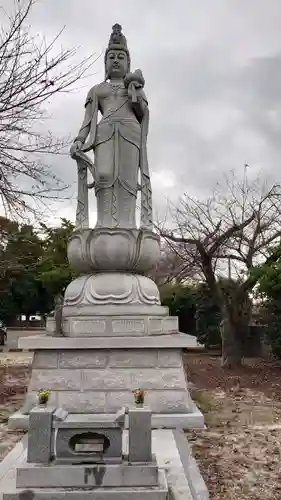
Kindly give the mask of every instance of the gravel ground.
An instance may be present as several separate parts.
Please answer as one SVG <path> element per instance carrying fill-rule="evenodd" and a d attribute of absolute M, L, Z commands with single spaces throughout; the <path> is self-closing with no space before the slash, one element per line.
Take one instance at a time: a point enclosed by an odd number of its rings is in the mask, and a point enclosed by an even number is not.
<path fill-rule="evenodd" d="M 280 468 L 281 446 L 281 383 L 280 378 L 281 364 L 257 360 L 248 360 L 245 367 L 235 371 L 225 371 L 220 367 L 219 359 L 206 356 L 186 356 L 186 362 L 188 378 L 193 384 L 192 395 L 204 412 L 206 420 L 206 430 L 187 433 L 193 445 L 193 451 L 209 489 L 212 500 L 281 500 Z"/>
<path fill-rule="evenodd" d="M 30 375 L 31 369 L 32 354 L 26 353 L 1 353 L 0 356 L 0 461 L 4 458 L 8 452 L 12 449 L 16 442 L 20 440 L 23 435 L 23 432 L 11 431 L 8 430 L 8 420 L 9 416 L 19 409 L 22 405 Z"/>

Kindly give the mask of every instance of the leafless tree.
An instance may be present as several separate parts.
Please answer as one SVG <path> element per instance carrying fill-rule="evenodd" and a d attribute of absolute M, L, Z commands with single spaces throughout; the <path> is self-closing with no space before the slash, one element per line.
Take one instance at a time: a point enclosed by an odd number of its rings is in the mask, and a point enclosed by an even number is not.
<path fill-rule="evenodd" d="M 225 177 L 222 183 L 218 184 L 210 197 L 206 200 L 201 200 L 185 195 L 177 208 L 173 210 L 174 231 L 161 230 L 162 236 L 173 243 L 176 251 L 179 243 L 184 250 L 180 252 L 189 275 L 192 271 L 205 279 L 222 314 L 223 322 L 222 332 L 223 354 L 222 362 L 224 366 L 240 365 L 242 359 L 243 345 L 251 315 L 251 303 L 249 295 L 256 283 L 256 279 L 249 272 L 253 266 L 272 258 L 271 246 L 280 241 L 281 231 L 281 186 L 277 184 L 271 185 L 260 178 L 250 182 L 247 173 L 246 164 L 242 181 L 233 173 Z"/>
<path fill-rule="evenodd" d="M 188 277 L 188 269 L 186 268 L 184 256 L 184 245 L 179 244 L 176 246 L 170 241 L 164 238 L 161 242 L 161 256 L 151 276 L 152 278 L 157 284 L 160 287 L 170 282 L 175 283 L 180 283 L 184 279 L 185 281 Z M 193 278 L 193 269 L 191 269 L 192 275 Z"/>
<path fill-rule="evenodd" d="M 34 212 L 39 205 L 43 203 L 47 205 L 50 199 L 56 198 L 65 187 L 64 183 L 56 178 L 46 160 L 51 154 L 58 154 L 62 152 L 66 143 L 66 139 L 59 139 L 50 133 L 44 134 L 42 124 L 47 115 L 44 105 L 56 94 L 70 91 L 75 83 L 87 74 L 94 62 L 94 56 L 84 59 L 78 65 L 75 61 L 76 49 L 56 49 L 60 34 L 49 43 L 37 36 L 32 35 L 28 22 L 31 10 L 37 0 L 15 0 L 13 13 L 8 15 L 0 5 L 1 28 L 0 37 L 0 195 L 3 207 L 7 215 L 20 216 L 30 211 Z"/>

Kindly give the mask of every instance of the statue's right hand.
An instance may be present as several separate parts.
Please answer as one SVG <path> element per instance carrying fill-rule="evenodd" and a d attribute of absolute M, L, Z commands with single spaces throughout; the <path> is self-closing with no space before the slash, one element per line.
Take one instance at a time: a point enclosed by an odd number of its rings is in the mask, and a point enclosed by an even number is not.
<path fill-rule="evenodd" d="M 78 140 L 73 143 L 70 149 L 70 153 L 71 157 L 75 159 L 76 156 L 78 152 L 82 150 L 83 145 L 82 141 L 80 141 Z"/>

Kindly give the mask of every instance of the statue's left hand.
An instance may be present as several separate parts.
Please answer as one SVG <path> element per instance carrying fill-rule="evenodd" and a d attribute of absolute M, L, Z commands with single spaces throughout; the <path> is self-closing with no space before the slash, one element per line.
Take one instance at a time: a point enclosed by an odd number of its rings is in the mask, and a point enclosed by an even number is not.
<path fill-rule="evenodd" d="M 135 99 L 137 98 L 138 94 L 138 92 L 141 88 L 134 82 L 130 82 L 129 86 L 128 87 L 128 96 L 130 100 Z"/>
<path fill-rule="evenodd" d="M 135 88 L 138 89 L 143 88 L 145 84 L 145 81 L 141 70 L 137 69 L 135 72 L 128 73 L 125 77 L 124 79 L 124 83 L 127 88 L 129 88 L 130 84 L 134 84 Z"/>

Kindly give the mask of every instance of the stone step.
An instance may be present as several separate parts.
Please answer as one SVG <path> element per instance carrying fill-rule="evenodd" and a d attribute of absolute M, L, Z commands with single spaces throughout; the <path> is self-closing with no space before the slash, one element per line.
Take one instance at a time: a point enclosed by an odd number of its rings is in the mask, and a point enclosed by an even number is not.
<path fill-rule="evenodd" d="M 137 337 L 133 336 L 105 337 L 53 337 L 46 335 L 37 335 L 19 338 L 18 343 L 18 347 L 22 349 L 35 351 L 40 350 L 65 350 L 82 349 L 86 350 L 117 349 L 175 349 L 180 350 L 186 348 L 193 348 L 197 346 L 197 341 L 195 337 L 190 335 L 178 332 L 180 333 L 157 335 L 149 335 Z"/>
<path fill-rule="evenodd" d="M 17 473 L 16 484 L 17 488 L 74 488 L 97 487 L 145 487 L 158 486 L 158 468 L 156 464 L 140 464 L 132 465 L 128 464 L 108 465 L 47 465 L 45 466 L 33 464 L 28 464 L 17 469 Z"/>
<path fill-rule="evenodd" d="M 168 490 L 166 476 L 164 470 L 159 470 L 159 487 L 139 487 L 117 488 L 95 488 L 91 487 L 88 489 L 69 488 L 65 489 L 61 488 L 38 488 L 30 490 L 26 489 L 17 489 L 13 492 L 5 492 L 3 495 L 3 500 L 133 500 L 167 500 Z"/>
<path fill-rule="evenodd" d="M 31 491 L 27 490 L 19 490 L 14 493 L 3 493 L 3 500 L 167 500 L 168 490 L 157 488 L 124 488 L 120 489 L 114 488 L 108 488 L 106 489 L 87 490 L 79 489 L 40 489 L 35 489 Z"/>

